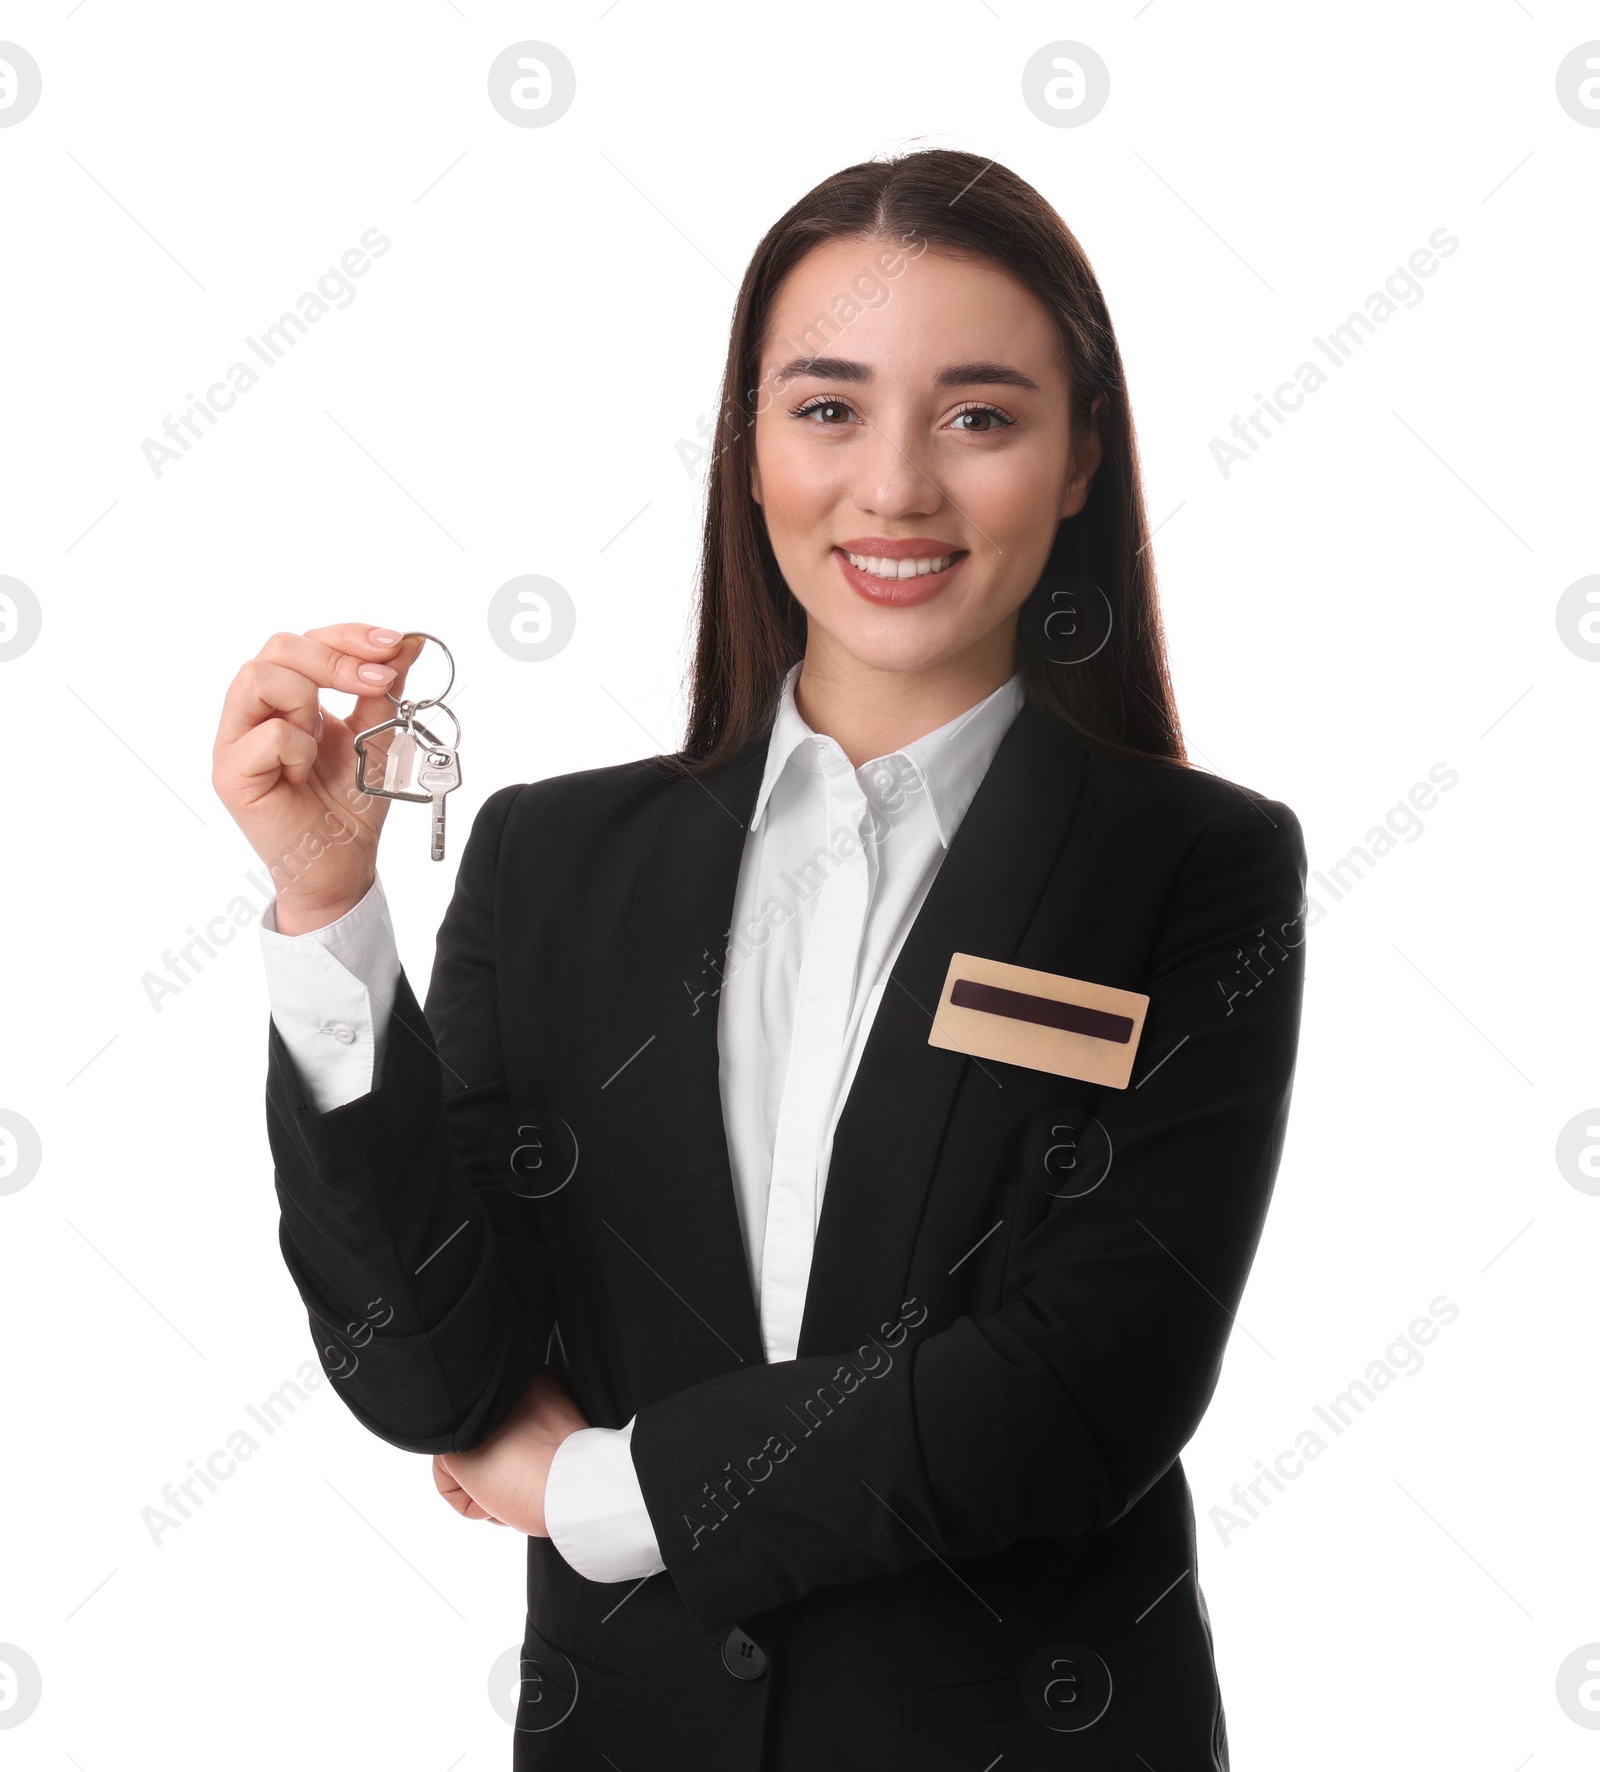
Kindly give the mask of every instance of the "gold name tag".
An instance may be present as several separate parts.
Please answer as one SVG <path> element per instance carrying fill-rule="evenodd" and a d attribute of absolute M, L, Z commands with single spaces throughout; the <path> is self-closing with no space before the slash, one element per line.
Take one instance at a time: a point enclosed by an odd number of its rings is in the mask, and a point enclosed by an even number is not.
<path fill-rule="evenodd" d="M 932 1045 L 1120 1089 L 1127 1088 L 1149 1001 L 1146 995 L 961 953 L 953 954 L 928 1041 Z"/>

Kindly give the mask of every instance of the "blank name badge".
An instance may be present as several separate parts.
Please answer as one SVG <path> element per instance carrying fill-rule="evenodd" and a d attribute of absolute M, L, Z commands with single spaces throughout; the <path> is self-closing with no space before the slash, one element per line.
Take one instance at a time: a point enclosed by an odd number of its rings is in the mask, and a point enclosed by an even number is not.
<path fill-rule="evenodd" d="M 1128 1085 L 1149 1002 L 1148 995 L 957 952 L 952 957 L 929 1037 L 929 1045 L 1120 1089 Z"/>

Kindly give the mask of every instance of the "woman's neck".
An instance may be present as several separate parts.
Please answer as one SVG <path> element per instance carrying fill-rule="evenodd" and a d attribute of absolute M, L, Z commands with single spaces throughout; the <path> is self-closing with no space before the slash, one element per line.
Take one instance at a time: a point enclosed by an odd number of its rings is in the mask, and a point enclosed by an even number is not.
<path fill-rule="evenodd" d="M 834 738 L 855 768 L 877 757 L 892 754 L 983 701 L 1010 678 L 1014 670 L 1015 622 L 1011 622 L 960 655 L 921 670 L 888 670 L 869 665 L 828 641 L 814 626 L 794 693 L 799 713 L 814 731 Z"/>

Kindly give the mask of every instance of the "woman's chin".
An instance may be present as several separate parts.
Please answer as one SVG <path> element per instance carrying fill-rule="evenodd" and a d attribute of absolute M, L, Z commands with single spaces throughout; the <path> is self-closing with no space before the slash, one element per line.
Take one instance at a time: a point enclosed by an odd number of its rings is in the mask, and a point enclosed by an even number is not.
<path fill-rule="evenodd" d="M 812 620 L 812 627 L 825 626 L 829 650 L 845 655 L 857 665 L 874 671 L 913 674 L 935 668 L 975 644 L 981 635 L 966 636 L 952 631 L 947 620 L 909 620 L 917 612 L 906 610 L 888 619 L 851 620 L 832 627 Z"/>

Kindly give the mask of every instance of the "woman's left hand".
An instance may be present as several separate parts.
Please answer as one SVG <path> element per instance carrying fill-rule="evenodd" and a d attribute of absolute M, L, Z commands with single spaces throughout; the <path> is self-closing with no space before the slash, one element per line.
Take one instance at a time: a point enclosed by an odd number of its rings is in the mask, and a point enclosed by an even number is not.
<path fill-rule="evenodd" d="M 552 1368 L 547 1366 L 539 1372 L 510 1415 L 480 1448 L 433 1457 L 433 1476 L 440 1493 L 464 1518 L 493 1520 L 531 1536 L 549 1537 L 544 1516 L 546 1482 L 556 1451 L 569 1434 L 589 1426 Z"/>

